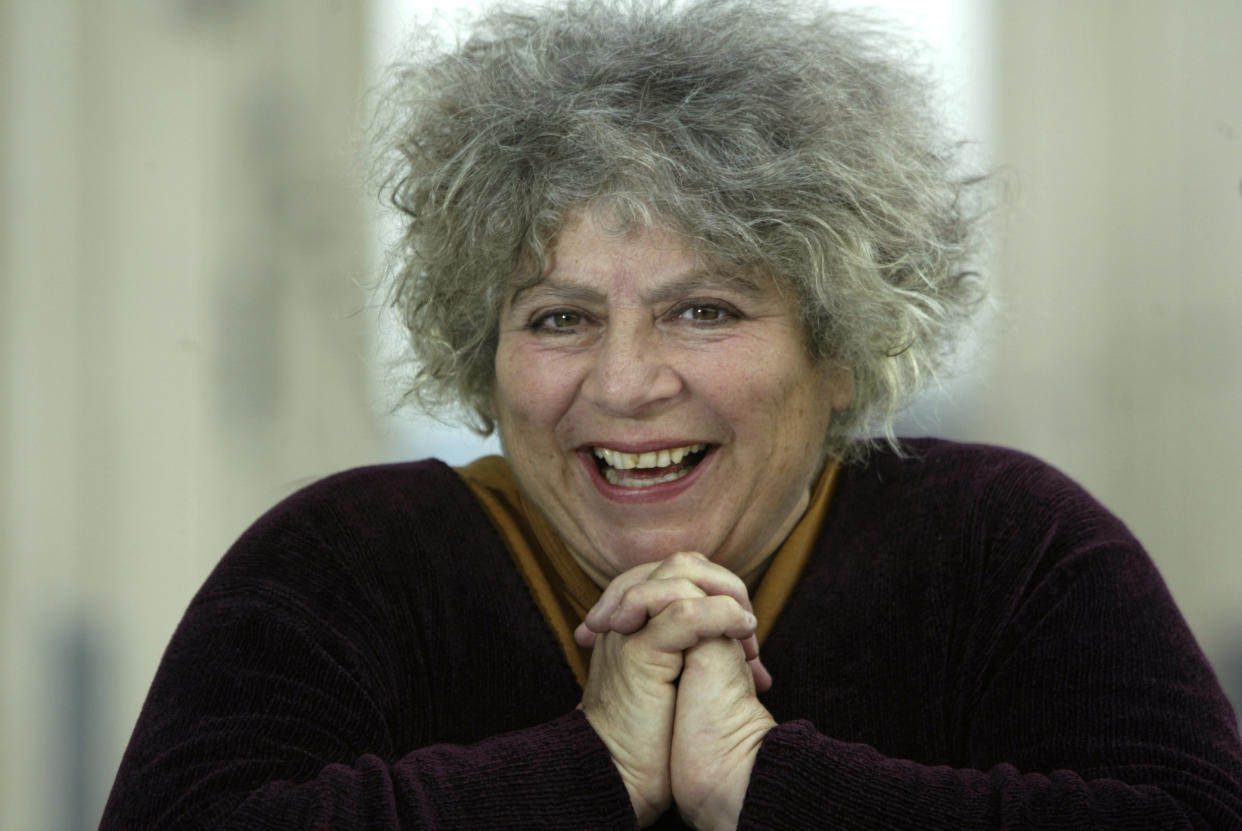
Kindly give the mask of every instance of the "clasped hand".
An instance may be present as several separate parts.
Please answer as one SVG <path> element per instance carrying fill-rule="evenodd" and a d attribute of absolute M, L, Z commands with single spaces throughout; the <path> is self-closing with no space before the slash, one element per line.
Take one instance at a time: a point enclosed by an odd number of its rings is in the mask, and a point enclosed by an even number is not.
<path fill-rule="evenodd" d="M 775 722 L 755 696 L 772 684 L 758 657 L 754 617 L 745 585 L 735 574 L 695 553 L 677 553 L 664 560 L 635 567 L 614 578 L 574 635 L 579 645 L 594 648 L 582 705 L 585 715 L 608 748 L 626 786 L 641 826 L 650 825 L 674 802 L 683 818 L 697 829 L 735 828 L 761 741 Z"/>

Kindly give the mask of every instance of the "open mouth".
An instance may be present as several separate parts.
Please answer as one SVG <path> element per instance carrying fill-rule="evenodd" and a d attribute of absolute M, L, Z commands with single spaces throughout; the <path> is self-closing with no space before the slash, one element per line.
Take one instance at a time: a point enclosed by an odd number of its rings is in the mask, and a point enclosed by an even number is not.
<path fill-rule="evenodd" d="M 602 476 L 611 485 L 628 488 L 645 488 L 677 480 L 687 475 L 709 453 L 710 445 L 700 443 L 690 445 L 640 453 L 629 453 L 602 447 L 592 447 L 592 456 Z"/>

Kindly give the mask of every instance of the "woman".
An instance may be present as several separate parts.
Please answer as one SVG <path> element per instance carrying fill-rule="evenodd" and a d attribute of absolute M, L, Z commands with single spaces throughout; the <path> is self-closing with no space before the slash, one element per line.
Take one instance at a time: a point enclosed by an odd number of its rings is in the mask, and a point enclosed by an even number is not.
<path fill-rule="evenodd" d="M 1147 556 L 1123 525 L 1060 474 L 1025 456 L 992 448 L 892 439 L 892 414 L 941 363 L 981 293 L 965 263 L 972 250 L 968 189 L 924 109 L 924 87 L 892 60 L 885 40 L 837 15 L 764 3 L 714 0 L 692 7 L 598 2 L 487 18 L 460 49 L 404 71 L 390 196 L 405 218 L 396 296 L 422 370 L 412 395 L 428 403 L 461 403 L 501 437 L 505 453 L 454 471 L 435 461 L 349 471 L 308 488 L 265 515 L 230 551 L 196 597 L 165 655 L 110 798 L 103 828 L 715 828 L 1242 828 L 1242 751 L 1233 714 Z M 874 427 L 890 439 L 878 448 L 854 438 Z"/>

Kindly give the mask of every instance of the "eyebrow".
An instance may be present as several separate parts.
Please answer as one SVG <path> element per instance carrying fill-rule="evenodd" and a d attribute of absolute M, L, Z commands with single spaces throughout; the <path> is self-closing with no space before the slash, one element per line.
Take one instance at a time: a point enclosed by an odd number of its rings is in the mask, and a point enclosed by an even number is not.
<path fill-rule="evenodd" d="M 726 288 L 740 291 L 745 294 L 757 297 L 763 293 L 762 286 L 748 275 L 739 271 L 735 272 L 709 271 L 693 271 L 662 285 L 643 299 L 648 303 L 661 303 Z M 570 302 L 595 303 L 603 302 L 606 298 L 603 294 L 592 287 L 545 277 L 541 282 L 519 289 L 510 300 L 510 306 L 516 305 L 524 294 L 536 292 Z"/>

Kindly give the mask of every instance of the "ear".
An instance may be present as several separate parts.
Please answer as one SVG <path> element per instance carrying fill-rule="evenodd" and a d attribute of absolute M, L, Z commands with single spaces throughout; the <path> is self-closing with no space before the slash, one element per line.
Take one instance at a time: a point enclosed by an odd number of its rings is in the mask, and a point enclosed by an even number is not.
<path fill-rule="evenodd" d="M 854 376 L 852 370 L 847 367 L 838 364 L 832 363 L 826 369 L 830 406 L 834 412 L 841 412 L 848 408 L 853 399 L 854 391 Z"/>
<path fill-rule="evenodd" d="M 497 414 L 499 410 L 497 406 L 498 386 L 494 378 L 485 405 L 481 407 L 482 413 L 494 423 L 497 419 Z"/>

